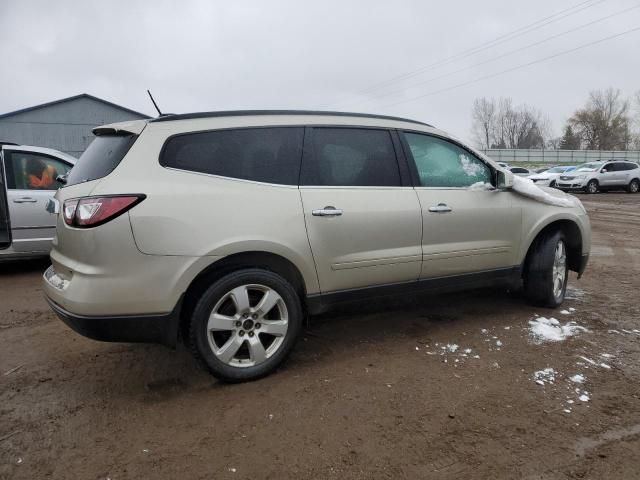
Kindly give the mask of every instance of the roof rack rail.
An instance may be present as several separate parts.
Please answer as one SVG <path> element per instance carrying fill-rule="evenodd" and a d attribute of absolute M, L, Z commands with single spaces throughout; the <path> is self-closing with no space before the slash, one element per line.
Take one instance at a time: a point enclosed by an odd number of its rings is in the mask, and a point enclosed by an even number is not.
<path fill-rule="evenodd" d="M 333 116 L 371 118 L 406 122 L 432 127 L 432 125 L 419 121 L 398 117 L 372 114 L 326 111 L 300 110 L 232 110 L 228 111 L 199 112 L 180 114 L 167 114 L 150 120 L 150 122 L 162 122 L 180 120 L 222 117 L 264 115 L 308 115 Z"/>

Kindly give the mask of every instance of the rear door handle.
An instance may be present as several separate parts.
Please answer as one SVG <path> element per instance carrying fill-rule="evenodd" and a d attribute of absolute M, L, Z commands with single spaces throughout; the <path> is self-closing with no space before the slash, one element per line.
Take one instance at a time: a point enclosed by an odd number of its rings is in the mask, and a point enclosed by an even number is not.
<path fill-rule="evenodd" d="M 440 203 L 436 206 L 432 206 L 428 208 L 429 212 L 440 213 L 444 213 L 451 212 L 452 210 L 453 209 L 444 203 Z"/>
<path fill-rule="evenodd" d="M 37 199 L 30 197 L 21 197 L 23 198 L 18 198 L 13 200 L 14 203 L 36 203 L 37 201 Z"/>
<path fill-rule="evenodd" d="M 327 206 L 322 209 L 317 209 L 312 211 L 312 215 L 315 216 L 341 216 L 344 210 L 340 209 L 336 209 L 335 207 L 331 206 Z"/>

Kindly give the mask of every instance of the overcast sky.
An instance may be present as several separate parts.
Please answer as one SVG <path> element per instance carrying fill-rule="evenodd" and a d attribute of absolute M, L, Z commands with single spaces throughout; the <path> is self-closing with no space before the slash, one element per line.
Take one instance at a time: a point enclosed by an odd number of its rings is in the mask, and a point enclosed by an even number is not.
<path fill-rule="evenodd" d="M 150 88 L 163 111 L 175 113 L 226 109 L 291 108 L 373 112 L 408 117 L 428 122 L 469 141 L 473 99 L 483 96 L 511 96 L 515 103 L 531 104 L 547 113 L 557 134 L 575 108 L 583 104 L 590 90 L 615 86 L 628 96 L 640 88 L 640 30 L 553 59 L 456 88 L 450 88 L 564 51 L 640 26 L 640 7 L 493 61 L 498 56 L 638 5 L 637 0 L 549 0 L 525 1 L 501 0 L 430 2 L 421 0 L 369 1 L 330 0 L 211 1 L 36 1 L 0 0 L 0 56 L 3 66 L 0 94 L 0 113 L 85 92 L 148 114 L 155 114 L 144 90 Z M 567 11 L 544 22 L 548 24 L 473 54 L 457 55 L 562 11 Z M 407 78 L 397 78 L 420 69 L 423 73 Z M 456 54 L 460 59 L 445 61 Z"/>

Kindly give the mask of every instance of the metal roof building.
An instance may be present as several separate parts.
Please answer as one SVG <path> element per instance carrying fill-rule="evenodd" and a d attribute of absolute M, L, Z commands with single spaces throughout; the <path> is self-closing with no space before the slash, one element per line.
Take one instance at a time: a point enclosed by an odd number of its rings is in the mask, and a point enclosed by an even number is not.
<path fill-rule="evenodd" d="M 92 128 L 105 124 L 123 121 L 149 118 L 149 116 L 85 93 L 70 97 L 0 115 L 0 141 L 52 148 L 79 157 L 93 139 Z"/>

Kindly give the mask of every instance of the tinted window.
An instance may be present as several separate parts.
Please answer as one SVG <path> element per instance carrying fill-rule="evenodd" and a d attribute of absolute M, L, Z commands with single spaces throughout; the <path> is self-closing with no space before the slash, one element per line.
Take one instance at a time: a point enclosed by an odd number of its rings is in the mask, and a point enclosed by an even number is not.
<path fill-rule="evenodd" d="M 138 136 L 130 135 L 102 135 L 95 138 L 84 153 L 82 155 L 69 174 L 67 180 L 67 185 L 71 185 L 102 178 L 106 176 L 115 169 L 133 144 Z"/>
<path fill-rule="evenodd" d="M 627 170 L 632 170 L 640 168 L 640 166 L 637 164 L 633 163 L 629 163 L 628 165 L 627 163 Z"/>
<path fill-rule="evenodd" d="M 513 168 L 511 168 L 511 172 L 516 173 L 529 173 L 529 171 L 527 169 L 515 167 Z"/>
<path fill-rule="evenodd" d="M 71 167 L 69 164 L 42 154 L 18 151 L 11 151 L 11 153 L 5 152 L 5 156 L 7 183 L 7 188 L 11 189 L 32 190 L 56 190 L 63 185 L 55 179 L 60 175 L 66 175 Z"/>
<path fill-rule="evenodd" d="M 491 170 L 486 164 L 463 148 L 445 140 L 427 135 L 411 133 L 404 133 L 417 168 L 421 187 L 467 187 L 479 182 L 486 183 L 492 183 L 491 176 Z"/>
<path fill-rule="evenodd" d="M 279 127 L 277 128 L 257 128 L 203 132 L 176 136 L 168 140 L 163 151 L 160 162 L 164 166 L 222 176 L 275 184 L 297 185 L 302 151 L 303 128 Z"/>
<path fill-rule="evenodd" d="M 305 160 L 303 167 L 301 184 L 305 185 L 328 186 L 401 186 L 399 169 L 390 133 L 386 130 L 347 128 L 313 128 L 312 157 Z"/>

